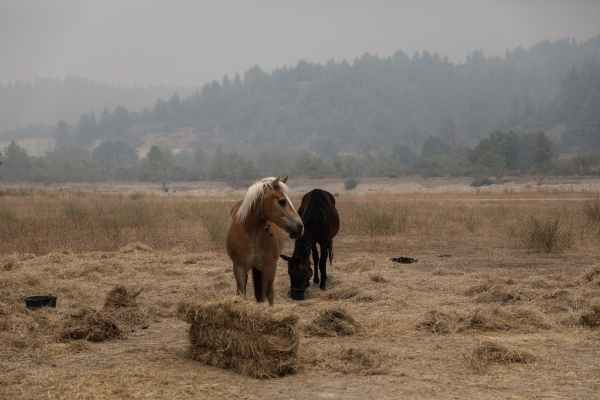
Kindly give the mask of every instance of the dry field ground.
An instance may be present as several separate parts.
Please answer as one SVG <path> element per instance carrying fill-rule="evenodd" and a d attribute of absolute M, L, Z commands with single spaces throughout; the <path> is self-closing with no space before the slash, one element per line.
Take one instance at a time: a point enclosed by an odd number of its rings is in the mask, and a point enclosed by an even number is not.
<path fill-rule="evenodd" d="M 600 398 L 600 200 L 596 184 L 470 189 L 457 185 L 370 190 L 344 191 L 340 182 L 315 184 L 336 193 L 342 229 L 334 241 L 334 263 L 328 266 L 328 289 L 322 292 L 312 284 L 303 303 L 290 300 L 286 265 L 280 261 L 276 284 L 275 307 L 299 315 L 298 373 L 264 381 L 202 364 L 189 357 L 188 324 L 177 317 L 178 302 L 189 299 L 210 300 L 235 294 L 235 281 L 222 243 L 230 206 L 244 191 L 194 194 L 132 191 L 128 193 L 4 188 L 0 192 L 0 399 L 74 398 L 265 398 L 269 399 L 340 398 L 350 399 L 413 398 Z M 326 310 L 352 317 L 326 335 L 315 330 L 316 318 Z M 108 293 L 119 285 L 139 295 L 123 308 L 104 307 Z M 57 309 L 26 310 L 24 297 L 51 293 L 59 297 Z M 109 340 L 82 330 L 91 316 L 121 335 Z M 303 191 L 311 188 L 290 181 L 296 206 Z M 418 259 L 417 263 L 401 264 L 390 260 L 400 256 Z M 291 254 L 294 242 L 288 239 L 285 252 Z"/>

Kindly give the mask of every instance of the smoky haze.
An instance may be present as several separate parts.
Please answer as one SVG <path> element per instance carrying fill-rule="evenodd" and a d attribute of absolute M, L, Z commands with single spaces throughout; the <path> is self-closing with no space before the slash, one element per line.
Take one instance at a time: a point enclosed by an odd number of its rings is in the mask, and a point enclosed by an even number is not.
<path fill-rule="evenodd" d="M 485 56 L 501 56 L 520 45 L 526 48 L 540 41 L 570 38 L 584 40 L 600 33 L 600 1 L 506 1 L 498 2 L 476 1 L 305 1 L 299 2 L 260 0 L 243 2 L 231 1 L 210 2 L 206 1 L 51 1 L 40 0 L 24 1 L 3 0 L 0 4 L 0 83 L 5 84 L 19 80 L 28 81 L 44 77 L 63 79 L 67 76 L 78 76 L 109 84 L 140 85 L 198 86 L 227 74 L 232 78 L 236 72 L 242 74 L 255 64 L 268 71 L 288 65 L 295 65 L 299 59 L 325 64 L 330 59 L 351 61 L 366 52 L 387 58 L 399 49 L 411 56 L 416 51 L 437 52 L 455 63 L 463 62 L 472 51 L 482 49 Z"/>

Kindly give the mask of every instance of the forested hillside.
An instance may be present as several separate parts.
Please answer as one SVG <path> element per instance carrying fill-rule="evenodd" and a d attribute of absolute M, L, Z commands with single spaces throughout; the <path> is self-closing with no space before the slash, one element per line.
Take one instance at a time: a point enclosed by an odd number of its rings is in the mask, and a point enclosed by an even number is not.
<path fill-rule="evenodd" d="M 7 131 L 18 132 L 22 135 L 32 136 L 37 129 L 33 128 L 26 129 L 31 125 L 44 126 L 55 127 L 58 120 L 64 120 L 75 123 L 83 113 L 100 112 L 105 108 L 114 109 L 118 104 L 135 111 L 154 104 L 159 97 L 170 98 L 175 92 L 186 96 L 197 90 L 196 88 L 171 88 L 162 86 L 154 87 L 143 87 L 137 86 L 129 87 L 115 86 L 93 82 L 83 78 L 68 77 L 63 80 L 44 78 L 37 79 L 33 82 L 17 82 L 4 85 L 0 84 L 0 136 L 8 136 Z M 22 137 L 12 137 L 12 139 L 19 139 Z"/>
<path fill-rule="evenodd" d="M 76 122 L 63 117 L 50 128 L 46 125 L 2 133 L 3 140 L 20 139 L 19 135 L 53 134 L 56 141 L 55 150 L 37 161 L 39 174 L 26 179 L 43 181 L 60 179 L 93 180 L 115 178 L 149 180 L 206 179 L 249 179 L 287 169 L 299 174 L 313 176 L 391 176 L 410 173 L 435 174 L 499 175 L 507 172 L 568 173 L 590 173 L 600 150 L 600 36 L 578 43 L 573 40 L 544 41 L 528 49 L 519 47 L 502 57 L 486 58 L 482 50 L 474 51 L 464 63 L 456 64 L 427 51 L 410 56 L 400 51 L 387 58 L 366 54 L 350 63 L 331 60 L 325 65 L 299 61 L 297 65 L 266 72 L 256 65 L 241 75 L 208 83 L 200 90 L 188 95 L 175 94 L 168 98 L 155 100 L 152 106 L 135 110 L 124 106 L 95 108 L 79 115 Z M 80 163 L 77 178 L 66 177 L 65 156 Z M 560 153 L 569 155 L 568 162 L 556 160 Z M 18 143 L 14 143 L 11 154 L 19 154 Z"/>

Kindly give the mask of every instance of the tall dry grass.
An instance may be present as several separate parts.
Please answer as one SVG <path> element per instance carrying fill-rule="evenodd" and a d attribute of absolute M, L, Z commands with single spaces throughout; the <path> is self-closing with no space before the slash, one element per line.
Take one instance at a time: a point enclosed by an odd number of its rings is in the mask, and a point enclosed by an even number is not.
<path fill-rule="evenodd" d="M 117 194 L 34 190 L 2 190 L 0 197 L 0 254 L 25 253 L 46 254 L 52 251 L 112 251 L 134 242 L 141 242 L 155 249 L 170 249 L 178 245 L 187 251 L 222 250 L 231 207 L 238 197 L 190 197 L 155 195 L 136 192 L 127 195 Z M 520 247 L 527 250 L 551 252 L 599 242 L 600 226 L 594 219 L 595 199 L 588 200 L 583 207 L 558 201 L 541 203 L 536 201 L 539 192 L 529 194 L 521 194 L 521 201 L 512 201 L 516 194 L 510 193 L 501 199 L 487 200 L 480 195 L 402 195 L 376 194 L 368 196 L 338 196 L 337 205 L 341 222 L 340 235 L 360 235 L 367 238 L 370 251 L 391 250 L 399 237 L 404 243 L 417 242 L 426 245 L 430 243 L 453 245 L 464 241 L 466 236 L 475 235 L 482 245 L 493 242 L 495 247 Z M 292 198 L 298 206 L 300 195 Z"/>
<path fill-rule="evenodd" d="M 229 211 L 234 199 L 222 199 L 218 200 L 203 198 L 158 196 L 136 193 L 130 195 L 75 192 L 36 191 L 9 191 L 0 196 L 0 254 L 24 253 L 41 254 L 57 251 L 83 252 L 88 251 L 112 251 L 134 242 L 142 242 L 156 249 L 169 249 L 179 245 L 190 252 L 222 246 L 229 219 Z"/>

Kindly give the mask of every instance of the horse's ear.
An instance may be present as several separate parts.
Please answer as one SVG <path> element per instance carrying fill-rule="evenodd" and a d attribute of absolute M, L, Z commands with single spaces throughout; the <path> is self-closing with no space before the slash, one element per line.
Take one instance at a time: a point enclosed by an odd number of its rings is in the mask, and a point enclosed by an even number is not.
<path fill-rule="evenodd" d="M 272 183 L 272 187 L 275 188 L 279 184 L 281 176 L 281 173 Z"/>
<path fill-rule="evenodd" d="M 283 180 L 280 181 L 285 184 L 286 183 L 289 176 L 289 174 L 287 174 L 285 178 L 283 178 Z"/>
<path fill-rule="evenodd" d="M 289 262 L 291 259 L 292 258 L 283 254 L 281 254 L 280 257 L 284 260 Z"/>

